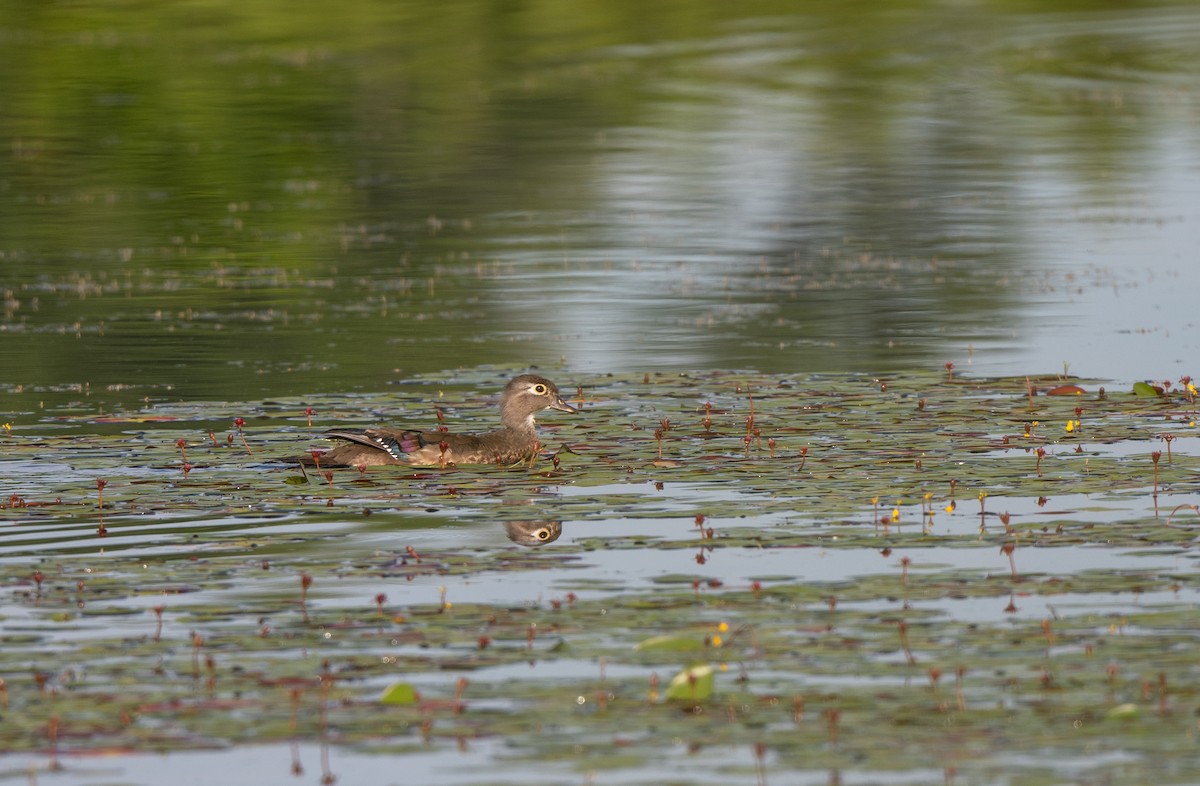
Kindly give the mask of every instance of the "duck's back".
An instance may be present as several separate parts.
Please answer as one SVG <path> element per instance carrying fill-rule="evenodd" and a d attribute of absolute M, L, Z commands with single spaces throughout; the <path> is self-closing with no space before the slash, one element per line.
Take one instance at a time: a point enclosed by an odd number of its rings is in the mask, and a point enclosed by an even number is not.
<path fill-rule="evenodd" d="M 321 466 L 373 466 L 384 465 L 443 466 L 451 464 L 510 464 L 528 457 L 536 446 L 536 436 L 505 428 L 485 435 L 476 435 L 380 428 L 358 430 L 337 429 L 326 432 L 324 436 L 349 442 L 319 456 Z"/>

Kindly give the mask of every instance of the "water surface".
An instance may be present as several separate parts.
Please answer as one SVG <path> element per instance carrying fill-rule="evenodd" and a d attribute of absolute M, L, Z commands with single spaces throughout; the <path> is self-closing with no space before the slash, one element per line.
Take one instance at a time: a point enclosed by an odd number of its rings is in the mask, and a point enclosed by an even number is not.
<path fill-rule="evenodd" d="M 685 2 L 656 9 L 499 10 L 471 4 L 448 16 L 420 4 L 360 4 L 333 23 L 322 14 L 259 5 L 254 13 L 201 4 L 136 15 L 123 6 L 77 6 L 59 17 L 13 16 L 5 24 L 9 94 L 0 130 L 11 153 L 0 165 L 5 207 L 0 220 L 0 284 L 7 293 L 0 337 L 11 387 L 152 393 L 195 400 L 380 387 L 407 374 L 491 362 L 613 371 L 710 368 L 883 371 L 948 362 L 994 372 L 1072 371 L 1124 381 L 1185 375 L 1196 347 L 1187 294 L 1196 288 L 1198 149 L 1195 44 L 1200 17 L 1191 5 L 1164 3 L 1138 9 L 926 4 L 870 9 L 765 2 L 718 12 Z"/>

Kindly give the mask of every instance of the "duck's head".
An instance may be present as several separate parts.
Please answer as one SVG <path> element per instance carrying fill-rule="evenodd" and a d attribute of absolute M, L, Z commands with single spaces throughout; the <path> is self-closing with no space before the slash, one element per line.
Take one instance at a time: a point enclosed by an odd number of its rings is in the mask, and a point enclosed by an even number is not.
<path fill-rule="evenodd" d="M 536 414 L 546 409 L 552 409 L 574 413 L 578 410 L 563 400 L 556 385 L 549 380 L 538 375 L 524 374 L 512 379 L 503 391 L 500 402 L 501 420 L 503 424 L 512 428 L 526 428 L 532 426 Z"/>

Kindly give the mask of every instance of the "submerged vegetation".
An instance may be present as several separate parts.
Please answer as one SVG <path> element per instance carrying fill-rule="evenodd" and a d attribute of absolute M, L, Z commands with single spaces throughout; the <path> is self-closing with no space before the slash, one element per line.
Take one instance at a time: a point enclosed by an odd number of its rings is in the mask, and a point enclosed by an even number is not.
<path fill-rule="evenodd" d="M 494 414 L 486 393 L 511 370 L 482 370 L 419 380 L 392 394 L 196 405 L 160 402 L 98 411 L 83 400 L 25 414 L 6 427 L 0 577 L 6 598 L 0 622 L 2 745 L 42 769 L 79 768 L 77 754 L 231 749 L 249 744 L 280 743 L 280 773 L 303 767 L 298 744 L 322 743 L 321 778 L 336 780 L 340 755 L 447 753 L 504 741 L 485 771 L 459 776 L 478 783 L 504 780 L 507 767 L 529 782 L 605 782 L 604 771 L 621 771 L 621 782 L 659 782 L 664 770 L 698 782 L 781 782 L 800 769 L 827 778 L 1029 784 L 1130 777 L 1185 784 L 1200 770 L 1196 745 L 1197 477 L 1194 389 L 1186 379 L 1148 395 L 1103 390 L 1098 381 L 1043 378 L 977 379 L 953 370 L 890 377 L 727 373 L 556 378 L 582 414 L 542 423 L 543 455 L 517 467 L 307 471 L 278 460 L 319 443 L 323 427 L 381 421 L 485 430 Z"/>

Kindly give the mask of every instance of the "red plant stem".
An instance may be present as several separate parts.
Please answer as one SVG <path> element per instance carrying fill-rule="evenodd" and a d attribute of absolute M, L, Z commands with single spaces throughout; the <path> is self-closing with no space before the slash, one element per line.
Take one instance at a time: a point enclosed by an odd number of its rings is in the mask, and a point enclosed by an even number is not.
<path fill-rule="evenodd" d="M 833 708 L 827 708 L 824 713 L 828 726 L 829 742 L 834 745 L 838 743 L 839 729 L 840 711 Z"/>
<path fill-rule="evenodd" d="M 324 786 L 332 786 L 336 781 L 336 777 L 331 770 L 329 752 L 329 738 L 328 707 L 334 678 L 327 668 L 321 674 L 319 706 L 319 733 L 321 742 L 320 751 L 320 758 L 322 773 L 320 781 Z"/>
<path fill-rule="evenodd" d="M 245 422 L 243 418 L 240 417 L 235 419 L 234 423 L 236 427 L 242 443 L 246 450 L 248 455 L 253 455 L 252 451 L 249 447 L 243 431 L 244 422 Z"/>
<path fill-rule="evenodd" d="M 199 659 L 200 649 L 203 644 L 204 640 L 200 634 L 193 631 L 192 636 L 193 653 L 192 657 L 193 677 L 198 679 L 200 671 L 200 664 Z"/>
<path fill-rule="evenodd" d="M 469 681 L 464 677 L 460 677 L 456 684 L 456 688 L 454 696 L 455 709 L 456 713 L 461 713 L 463 708 L 462 699 Z"/>
<path fill-rule="evenodd" d="M 308 590 L 311 586 L 313 582 L 312 576 L 302 573 L 300 578 L 301 582 L 301 587 L 300 604 L 305 624 L 309 623 L 309 617 L 306 603 Z"/>
<path fill-rule="evenodd" d="M 907 623 L 901 619 L 898 625 L 901 643 L 907 662 L 911 665 L 915 664 L 916 660 L 910 649 L 907 633 Z"/>
<path fill-rule="evenodd" d="M 1001 552 L 1007 556 L 1010 563 L 1010 568 L 1013 580 L 1018 580 L 1019 578 L 1017 570 L 1015 566 L 1015 559 L 1014 554 L 1016 546 L 1015 542 L 1005 543 L 1001 548 Z"/>
<path fill-rule="evenodd" d="M 55 714 L 50 716 L 47 723 L 47 736 L 50 748 L 51 758 L 49 769 L 53 771 L 58 771 L 64 769 L 58 758 L 58 741 L 60 722 L 59 715 Z"/>
<path fill-rule="evenodd" d="M 939 685 L 941 674 L 941 669 L 934 667 L 929 669 L 928 674 L 932 697 L 934 701 L 935 708 L 941 711 L 945 709 L 940 696 Z"/>

